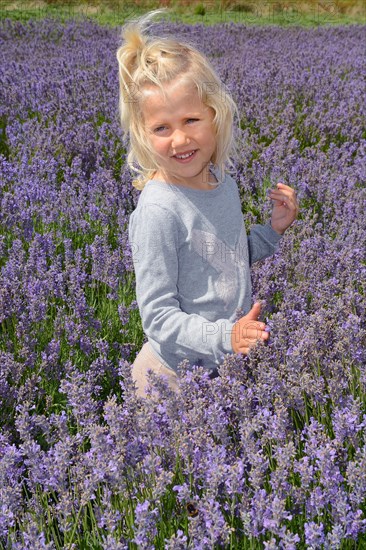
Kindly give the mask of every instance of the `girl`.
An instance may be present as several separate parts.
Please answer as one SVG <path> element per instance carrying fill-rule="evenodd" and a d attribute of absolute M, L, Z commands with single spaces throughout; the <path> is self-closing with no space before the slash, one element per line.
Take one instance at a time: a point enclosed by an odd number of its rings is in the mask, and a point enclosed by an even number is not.
<path fill-rule="evenodd" d="M 202 365 L 215 377 L 217 368 L 226 353 L 246 353 L 259 340 L 267 340 L 269 336 L 264 323 L 259 320 L 260 302 L 251 307 L 250 265 L 274 253 L 283 234 L 297 216 L 298 206 L 295 191 L 281 182 L 269 193 L 273 203 L 271 222 L 253 227 L 247 238 L 237 184 L 224 170 L 234 153 L 233 124 L 236 107 L 208 60 L 191 45 L 166 38 L 151 37 L 147 33 L 146 26 L 156 11 L 138 20 L 131 22 L 123 30 L 124 42 L 118 51 L 121 123 L 130 136 L 129 165 L 139 172 L 139 178 L 133 183 L 141 192 L 137 206 L 129 219 L 129 236 L 136 278 L 136 297 L 147 341 L 134 361 L 132 372 L 138 395 L 145 396 L 148 369 L 164 375 L 173 389 L 177 389 L 177 364 L 187 358 L 191 365 Z M 237 320 L 239 310 L 247 314 Z"/>

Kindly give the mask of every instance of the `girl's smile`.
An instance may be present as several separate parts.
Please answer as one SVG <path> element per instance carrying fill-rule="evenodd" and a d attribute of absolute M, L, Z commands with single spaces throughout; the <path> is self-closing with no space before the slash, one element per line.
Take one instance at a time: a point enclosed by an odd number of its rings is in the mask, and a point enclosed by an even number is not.
<path fill-rule="evenodd" d="M 174 156 L 175 159 L 182 163 L 186 163 L 191 161 L 192 160 L 194 155 L 196 154 L 197 150 L 194 150 L 192 151 L 175 155 Z"/>
<path fill-rule="evenodd" d="M 216 182 L 209 170 L 209 164 L 216 149 L 216 136 L 213 123 L 214 115 L 213 109 L 203 104 L 194 85 L 183 82 L 179 78 L 164 86 L 165 98 L 159 88 L 152 85 L 145 87 L 143 91 L 142 110 L 145 128 L 150 144 L 156 156 L 156 161 L 159 167 L 154 179 L 162 179 L 168 183 L 174 183 L 194 188 L 207 190 L 212 188 L 207 182 Z"/>

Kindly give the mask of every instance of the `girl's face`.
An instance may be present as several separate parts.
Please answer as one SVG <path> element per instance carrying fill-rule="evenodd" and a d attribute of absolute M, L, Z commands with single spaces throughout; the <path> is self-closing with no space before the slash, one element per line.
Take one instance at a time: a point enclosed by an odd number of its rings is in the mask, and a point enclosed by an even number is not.
<path fill-rule="evenodd" d="M 216 181 L 209 171 L 209 163 L 216 148 L 216 137 L 213 124 L 214 112 L 212 108 L 208 107 L 201 102 L 196 89 L 192 84 L 183 83 L 177 79 L 164 86 L 166 97 L 165 99 L 159 88 L 152 85 L 143 89 L 142 111 L 145 128 L 150 144 L 156 156 L 156 161 L 159 167 L 154 177 L 170 183 L 174 183 L 198 189 L 211 189 L 207 182 L 212 182 Z"/>

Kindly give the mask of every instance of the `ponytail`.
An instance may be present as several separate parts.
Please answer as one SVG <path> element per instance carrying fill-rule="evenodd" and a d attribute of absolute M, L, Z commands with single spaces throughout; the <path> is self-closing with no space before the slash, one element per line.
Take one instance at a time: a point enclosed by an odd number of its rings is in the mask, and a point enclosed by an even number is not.
<path fill-rule="evenodd" d="M 120 92 L 122 103 L 120 101 L 120 108 L 121 122 L 124 127 L 128 126 L 130 110 L 126 106 L 133 101 L 137 91 L 134 76 L 135 72 L 139 67 L 141 54 L 148 42 L 148 38 L 145 32 L 148 26 L 150 19 L 156 14 L 165 10 L 156 10 L 136 20 L 132 20 L 122 29 L 122 39 L 124 43 L 117 51 L 117 57 L 119 68 L 119 74 Z"/>

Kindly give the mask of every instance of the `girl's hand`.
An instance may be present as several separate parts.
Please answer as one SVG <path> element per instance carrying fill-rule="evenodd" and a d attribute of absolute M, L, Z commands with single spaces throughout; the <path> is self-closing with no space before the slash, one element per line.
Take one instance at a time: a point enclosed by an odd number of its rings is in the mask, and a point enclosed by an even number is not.
<path fill-rule="evenodd" d="M 269 332 L 266 329 L 265 323 L 258 321 L 261 309 L 261 305 L 260 302 L 256 302 L 248 313 L 248 314 L 242 317 L 234 324 L 231 335 L 231 342 L 234 353 L 248 354 L 249 350 L 260 340 L 268 340 L 269 336 Z"/>
<path fill-rule="evenodd" d="M 287 228 L 291 225 L 296 218 L 299 212 L 299 206 L 295 191 L 290 187 L 281 182 L 276 184 L 277 189 L 273 189 L 269 191 L 268 195 L 273 201 L 273 206 L 271 220 L 271 226 L 278 234 L 283 234 Z"/>

